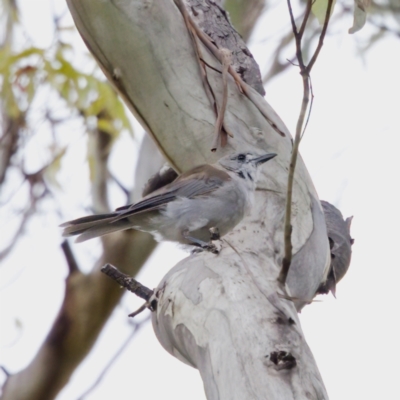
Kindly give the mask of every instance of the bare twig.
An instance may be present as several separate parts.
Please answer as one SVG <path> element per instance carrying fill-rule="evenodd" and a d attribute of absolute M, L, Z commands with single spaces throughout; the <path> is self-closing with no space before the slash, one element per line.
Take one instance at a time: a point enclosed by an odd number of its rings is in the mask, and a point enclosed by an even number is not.
<path fill-rule="evenodd" d="M 312 6 L 313 1 L 308 1 L 307 3 L 305 12 L 301 26 L 299 30 L 298 35 L 301 41 L 303 35 L 311 12 Z"/>
<path fill-rule="evenodd" d="M 133 318 L 141 313 L 146 309 L 148 308 L 148 302 L 145 303 L 136 310 L 133 312 L 129 314 L 128 313 L 128 317 Z"/>
<path fill-rule="evenodd" d="M 148 302 L 154 294 L 153 290 L 150 289 L 140 283 L 133 278 L 119 271 L 117 268 L 110 264 L 107 264 L 101 268 L 101 272 L 102 272 L 112 279 L 116 281 L 119 285 L 130 291 Z"/>
<path fill-rule="evenodd" d="M 278 280 L 283 286 L 285 284 L 292 260 L 292 245 L 291 236 L 292 232 L 291 215 L 293 189 L 294 173 L 296 165 L 299 145 L 304 132 L 303 126 L 306 118 L 307 110 L 310 100 L 310 93 L 311 89 L 310 74 L 312 68 L 316 61 L 321 50 L 326 33 L 332 9 L 333 0 L 328 0 L 328 5 L 322 30 L 319 39 L 317 47 L 308 65 L 304 63 L 302 48 L 302 38 L 307 21 L 309 17 L 312 4 L 312 0 L 308 0 L 307 7 L 301 27 L 298 32 L 291 5 L 291 1 L 287 0 L 289 13 L 296 44 L 296 53 L 303 82 L 303 98 L 301 108 L 296 127 L 296 131 L 289 168 L 285 213 L 284 232 L 284 256 L 282 262 L 282 266 Z M 308 114 L 306 125 L 308 122 L 310 114 Z"/>
<path fill-rule="evenodd" d="M 325 37 L 328 26 L 332 8 L 333 2 L 333 0 L 328 0 L 328 3 L 325 18 L 323 27 L 320 35 L 318 44 L 313 56 L 310 61 L 307 67 L 307 70 L 308 74 L 310 73 L 312 68 L 316 61 L 322 48 L 324 39 Z"/>

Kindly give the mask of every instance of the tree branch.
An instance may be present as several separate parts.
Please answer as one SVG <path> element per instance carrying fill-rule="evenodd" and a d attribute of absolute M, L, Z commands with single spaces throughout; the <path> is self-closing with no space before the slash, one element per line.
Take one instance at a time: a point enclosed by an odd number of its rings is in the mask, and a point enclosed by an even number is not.
<path fill-rule="evenodd" d="M 68 241 L 64 240 L 61 245 L 62 250 L 64 254 L 69 270 L 69 273 L 72 274 L 76 272 L 80 271 L 79 267 L 73 253 Z"/>
<path fill-rule="evenodd" d="M 291 220 L 292 208 L 293 186 L 294 174 L 296 166 L 299 146 L 302 137 L 304 133 L 303 127 L 306 116 L 308 105 L 310 101 L 310 72 L 317 59 L 323 44 L 327 29 L 332 9 L 333 0 L 328 0 L 328 3 L 323 28 L 319 38 L 317 47 L 308 65 L 304 64 L 302 49 L 302 38 L 306 21 L 309 17 L 312 4 L 312 0 L 308 0 L 307 7 L 301 27 L 301 31 L 297 31 L 290 0 L 287 1 L 292 26 L 293 34 L 295 38 L 296 46 L 296 54 L 303 83 L 303 97 L 299 116 L 297 121 L 296 132 L 290 162 L 288 176 L 286 204 L 285 211 L 284 234 L 284 256 L 282 262 L 282 267 L 278 279 L 279 284 L 285 285 L 291 264 L 292 260 L 292 227 Z"/>
<path fill-rule="evenodd" d="M 307 66 L 307 73 L 309 74 L 311 71 L 318 57 L 323 45 L 324 40 L 327 30 L 329 22 L 332 9 L 333 1 L 334 0 L 328 0 L 327 8 L 324 22 L 321 34 L 320 35 L 317 47 L 308 65 Z"/>
<path fill-rule="evenodd" d="M 133 278 L 128 275 L 121 273 L 117 268 L 110 264 L 107 264 L 101 268 L 101 272 L 102 272 L 110 278 L 117 282 L 120 286 L 130 291 L 135 294 L 139 297 L 147 301 L 149 301 L 154 294 L 153 290 L 150 289 L 140 283 Z"/>

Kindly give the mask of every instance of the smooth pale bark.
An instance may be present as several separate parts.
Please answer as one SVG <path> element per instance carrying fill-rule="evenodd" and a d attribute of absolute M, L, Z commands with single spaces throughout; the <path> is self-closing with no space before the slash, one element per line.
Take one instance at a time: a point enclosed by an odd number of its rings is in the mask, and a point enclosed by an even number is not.
<path fill-rule="evenodd" d="M 67 0 L 80 33 L 102 68 L 146 130 L 150 133 L 169 162 L 181 172 L 203 162 L 212 162 L 223 155 L 237 150 L 256 149 L 260 152 L 277 152 L 278 156 L 263 167 L 252 213 L 226 238 L 219 256 L 203 253 L 190 256 L 172 269 L 161 282 L 158 293 L 160 297 L 158 310 L 153 316 L 153 325 L 160 341 L 168 351 L 200 370 L 208 399 L 287 399 L 298 398 L 322 399 L 327 397 L 319 372 L 302 334 L 296 311 L 311 301 L 319 285 L 325 280 L 330 258 L 325 223 L 320 204 L 304 163 L 299 159 L 295 176 L 293 214 L 293 264 L 289 274 L 287 291 L 293 301 L 278 295 L 283 292 L 276 281 L 282 260 L 283 240 L 283 225 L 288 165 L 292 147 L 290 135 L 283 123 L 261 96 L 256 93 L 272 121 L 286 134 L 284 138 L 275 130 L 252 102 L 239 92 L 233 80 L 229 78 L 229 98 L 225 121 L 235 138 L 228 140 L 228 145 L 214 154 L 210 152 L 214 124 L 216 118 L 203 86 L 192 42 L 180 13 L 172 0 L 159 1 L 117 0 Z M 217 98 L 221 100 L 222 82 L 220 74 L 209 69 L 208 78 Z M 202 45 L 204 58 L 218 69 L 219 64 Z"/>

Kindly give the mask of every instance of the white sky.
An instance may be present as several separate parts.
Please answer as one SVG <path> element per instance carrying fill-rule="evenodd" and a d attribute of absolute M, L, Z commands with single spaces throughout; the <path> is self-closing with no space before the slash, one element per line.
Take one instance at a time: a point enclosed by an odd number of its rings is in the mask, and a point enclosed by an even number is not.
<path fill-rule="evenodd" d="M 348 273 L 337 289 L 337 301 L 328 295 L 304 309 L 300 317 L 307 341 L 316 359 L 331 400 L 364 399 L 399 399 L 398 383 L 400 350 L 400 324 L 398 317 L 400 266 L 397 253 L 400 221 L 399 148 L 400 39 L 388 36 L 363 56 L 358 53 L 356 43 L 368 37 L 368 27 L 354 36 L 346 34 L 352 19 L 347 18 L 335 24 L 332 34 L 328 36 L 312 75 L 315 98 L 311 120 L 301 146 L 301 153 L 309 170 L 320 197 L 339 206 L 345 217 L 353 215 L 352 235 L 355 239 L 352 264 Z M 53 212 L 34 219 L 28 226 L 25 236 L 0 269 L 0 364 L 14 372 L 28 364 L 48 331 L 60 306 L 67 269 L 59 247 L 61 240 L 57 219 Z M 92 400 L 114 397 L 123 400 L 145 396 L 149 399 L 169 398 L 191 400 L 205 399 L 198 372 L 176 360 L 162 349 L 155 337 L 149 323 L 130 344 L 94 392 L 85 399 Z M 75 373 L 70 383 L 59 396 L 58 400 L 77 399 L 92 383 L 116 351 L 115 343 L 123 342 L 130 332 L 126 315 L 141 302 L 128 295 L 114 313 L 91 354 Z M 86 140 L 78 130 L 66 132 L 71 144 L 63 178 L 69 198 L 62 193 L 57 197 L 68 217 L 76 217 L 81 205 L 88 205 L 90 197 L 86 187 L 87 171 L 85 164 Z M 301 80 L 296 68 L 292 67 L 266 87 L 266 97 L 293 133 L 301 101 Z M 284 2 L 277 2 L 276 9 L 259 22 L 250 47 L 262 67 L 267 66 L 271 56 L 271 41 L 262 41 L 289 21 Z M 52 33 L 49 24 L 50 0 L 20 0 L 24 23 L 41 47 L 47 45 Z M 167 271 L 185 255 L 170 244 L 161 244 L 137 278 L 149 287 L 155 287 Z M 125 182 L 131 182 L 136 154 L 135 143 L 124 134 L 113 151 L 112 171 L 126 170 Z M 99 244 L 94 241 L 74 247 L 83 269 L 89 269 L 100 249 Z M 0 211 L 0 219 L 12 224 L 12 217 L 5 217 Z M 118 206 L 124 199 L 112 198 L 113 206 Z M 58 10 L 66 6 L 62 0 L 56 0 Z M 78 165 L 79 173 L 71 169 L 71 165 Z M 22 326 L 21 330 L 15 326 L 16 319 Z M 50 201 L 46 205 L 53 211 Z"/>

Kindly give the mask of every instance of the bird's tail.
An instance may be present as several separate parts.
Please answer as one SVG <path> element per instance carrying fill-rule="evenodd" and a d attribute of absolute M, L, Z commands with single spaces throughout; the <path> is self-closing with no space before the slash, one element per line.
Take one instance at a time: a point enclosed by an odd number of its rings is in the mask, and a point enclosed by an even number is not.
<path fill-rule="evenodd" d="M 64 223 L 59 226 L 64 228 L 63 233 L 64 237 L 79 235 L 75 242 L 81 242 L 110 233 L 127 229 L 132 228 L 132 224 L 126 219 L 122 219 L 115 221 L 117 214 L 113 213 L 103 214 L 89 216 L 80 218 Z"/>

